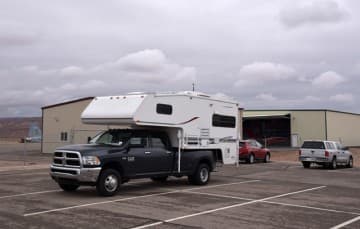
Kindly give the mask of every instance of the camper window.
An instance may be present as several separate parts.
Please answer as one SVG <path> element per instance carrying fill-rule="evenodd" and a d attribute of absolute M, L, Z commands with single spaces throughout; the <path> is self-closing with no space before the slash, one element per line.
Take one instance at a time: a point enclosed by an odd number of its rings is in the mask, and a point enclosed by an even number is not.
<path fill-rule="evenodd" d="M 170 115 L 172 114 L 172 107 L 171 105 L 163 104 L 157 104 L 156 108 L 156 112 L 159 114 L 163 114 Z"/>
<path fill-rule="evenodd" d="M 232 116 L 226 116 L 222 115 L 214 114 L 212 119 L 212 123 L 214 127 L 222 127 L 231 128 L 235 128 L 236 124 L 236 118 Z"/>

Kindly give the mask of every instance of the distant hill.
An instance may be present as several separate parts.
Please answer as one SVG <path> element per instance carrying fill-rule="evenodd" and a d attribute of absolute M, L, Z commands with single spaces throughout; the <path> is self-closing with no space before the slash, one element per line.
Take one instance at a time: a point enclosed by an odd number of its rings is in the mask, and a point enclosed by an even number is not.
<path fill-rule="evenodd" d="M 3 140 L 16 140 L 16 141 L 27 136 L 29 132 L 30 126 L 35 125 L 39 126 L 41 130 L 42 128 L 42 122 L 41 117 L 20 117 L 18 118 L 0 118 L 0 139 Z"/>

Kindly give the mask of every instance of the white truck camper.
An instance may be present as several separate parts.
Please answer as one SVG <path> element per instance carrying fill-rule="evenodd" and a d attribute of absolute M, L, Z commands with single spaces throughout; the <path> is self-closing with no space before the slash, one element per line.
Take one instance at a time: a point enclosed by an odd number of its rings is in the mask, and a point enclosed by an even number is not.
<path fill-rule="evenodd" d="M 91 102 L 83 112 L 81 117 L 83 123 L 90 124 L 97 124 L 134 129 L 156 129 L 164 131 L 168 133 L 172 145 L 178 149 L 179 153 L 179 163 L 178 168 L 180 172 L 180 159 L 182 151 L 191 150 L 200 150 L 209 149 L 215 152 L 217 161 L 226 164 L 238 164 L 238 142 L 240 138 L 239 123 L 239 107 L 237 101 L 225 101 L 202 93 L 185 91 L 176 93 L 131 93 L 124 95 L 115 96 L 97 97 Z"/>

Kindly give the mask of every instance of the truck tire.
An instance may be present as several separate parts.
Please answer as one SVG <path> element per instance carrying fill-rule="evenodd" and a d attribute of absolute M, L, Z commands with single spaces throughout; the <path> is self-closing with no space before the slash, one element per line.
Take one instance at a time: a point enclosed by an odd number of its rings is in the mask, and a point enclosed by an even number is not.
<path fill-rule="evenodd" d="M 350 157 L 348 162 L 347 165 L 348 168 L 352 168 L 353 166 L 353 157 Z"/>
<path fill-rule="evenodd" d="M 60 188 L 65 191 L 67 192 L 71 192 L 76 191 L 79 187 L 79 185 L 73 184 L 69 184 L 59 183 Z"/>
<path fill-rule="evenodd" d="M 190 184 L 201 185 L 205 185 L 209 182 L 210 178 L 210 168 L 207 164 L 203 163 L 199 165 L 196 171 L 193 175 L 188 176 L 188 180 Z"/>
<path fill-rule="evenodd" d="M 166 181 L 168 177 L 169 176 L 163 176 L 159 177 L 151 177 L 151 180 L 155 182 L 166 182 Z"/>
<path fill-rule="evenodd" d="M 311 163 L 309 162 L 302 162 L 304 168 L 310 168 Z"/>
<path fill-rule="evenodd" d="M 336 157 L 333 157 L 333 158 L 330 164 L 329 163 L 329 168 L 335 170 L 337 167 L 337 162 Z"/>
<path fill-rule="evenodd" d="M 98 194 L 102 196 L 111 196 L 115 195 L 118 191 L 120 187 L 121 183 L 121 177 L 120 173 L 116 170 L 112 169 L 106 169 L 101 172 L 96 187 Z"/>

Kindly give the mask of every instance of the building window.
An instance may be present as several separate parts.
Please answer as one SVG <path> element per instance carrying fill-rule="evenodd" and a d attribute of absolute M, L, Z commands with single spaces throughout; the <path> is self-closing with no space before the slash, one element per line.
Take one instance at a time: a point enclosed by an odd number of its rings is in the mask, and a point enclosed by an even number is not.
<path fill-rule="evenodd" d="M 236 118 L 232 116 L 226 116 L 222 115 L 214 114 L 212 120 L 212 125 L 215 127 L 222 127 L 231 128 L 235 128 L 236 124 Z"/>
<path fill-rule="evenodd" d="M 67 141 L 68 139 L 68 133 L 66 132 L 61 132 L 60 140 L 63 141 Z"/>
<path fill-rule="evenodd" d="M 171 115 L 172 113 L 172 106 L 167 104 L 157 104 L 156 108 L 156 112 L 159 114 Z"/>

